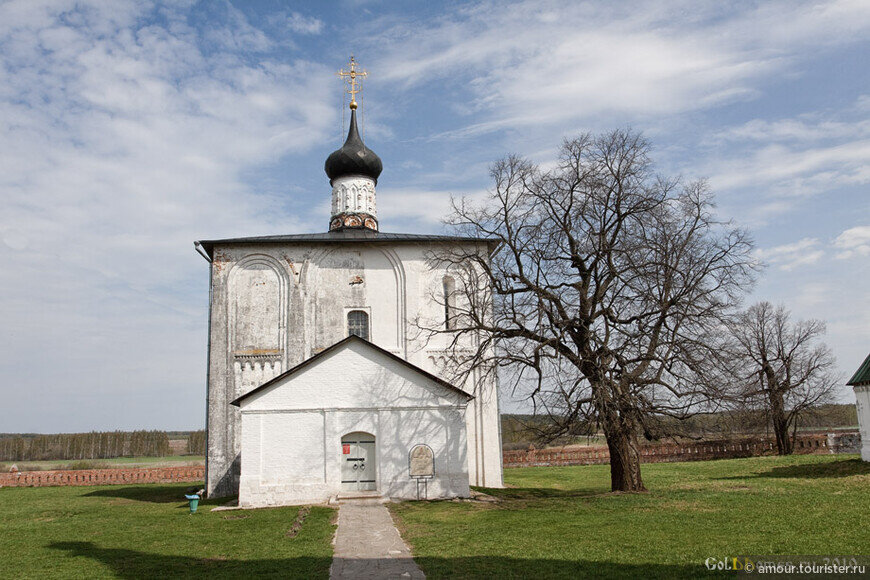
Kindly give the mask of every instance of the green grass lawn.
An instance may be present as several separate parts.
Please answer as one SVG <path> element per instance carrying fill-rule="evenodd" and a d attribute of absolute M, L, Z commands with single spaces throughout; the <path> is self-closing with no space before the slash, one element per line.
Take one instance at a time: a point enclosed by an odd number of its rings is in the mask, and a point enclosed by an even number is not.
<path fill-rule="evenodd" d="M 870 528 L 865 523 L 870 510 L 870 465 L 852 456 L 794 456 L 644 465 L 643 472 L 648 494 L 610 494 L 608 466 L 507 469 L 504 474 L 509 490 L 483 490 L 502 499 L 494 504 L 463 502 L 409 502 L 390 506 L 406 539 L 411 544 L 415 559 L 429 578 L 460 578 L 693 577 L 709 575 L 703 563 L 706 558 L 745 555 L 870 555 Z"/>
<path fill-rule="evenodd" d="M 390 504 L 404 537 L 412 546 L 416 561 L 430 578 L 694 577 L 708 574 L 702 563 L 708 557 L 775 554 L 858 555 L 870 553 L 870 532 L 863 520 L 870 511 L 870 465 L 852 456 L 796 456 L 644 465 L 647 494 L 610 494 L 608 466 L 506 469 L 507 490 L 485 490 L 501 499 L 498 503 L 460 502 L 411 502 Z M 297 536 L 288 535 L 299 508 L 209 512 L 209 508 L 225 500 L 204 501 L 197 514 L 190 516 L 182 494 L 196 486 L 177 484 L 91 487 L 0 488 L 0 563 L 9 576 L 27 578 L 108 577 L 133 578 L 170 577 L 243 577 L 256 576 L 327 578 L 332 556 L 333 509 L 313 506 Z"/>
<path fill-rule="evenodd" d="M 152 457 L 121 457 L 105 459 L 71 460 L 52 460 L 12 462 L 8 461 L 0 463 L 0 472 L 8 472 L 12 465 L 16 465 L 21 471 L 36 470 L 58 470 L 82 468 L 108 468 L 123 467 L 127 468 L 144 467 L 163 467 L 204 465 L 205 460 L 204 456 L 178 455 L 176 456 Z"/>
<path fill-rule="evenodd" d="M 204 501 L 196 514 L 190 515 L 183 494 L 192 488 L 191 484 L 84 487 L 0 488 L 0 567 L 8 577 L 31 578 L 81 578 L 238 577 L 259 576 L 289 578 L 326 578 L 332 559 L 333 509 L 313 506 L 295 538 L 287 535 L 299 512 L 298 507 L 210 512 L 210 508 L 226 500 Z"/>

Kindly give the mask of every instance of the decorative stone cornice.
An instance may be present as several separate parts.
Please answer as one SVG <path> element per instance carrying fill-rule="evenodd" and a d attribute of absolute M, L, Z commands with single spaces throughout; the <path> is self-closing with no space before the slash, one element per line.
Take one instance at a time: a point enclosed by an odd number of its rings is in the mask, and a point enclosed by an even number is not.
<path fill-rule="evenodd" d="M 283 357 L 283 350 L 276 350 L 254 349 L 256 350 L 240 351 L 236 351 L 232 354 L 235 361 L 242 362 L 265 361 L 271 362 L 281 361 Z"/>
<path fill-rule="evenodd" d="M 428 349 L 425 351 L 427 355 L 432 356 L 446 356 L 448 357 L 460 355 L 461 356 L 467 356 L 475 353 L 476 351 L 470 348 L 460 348 L 456 348 L 444 349 Z"/>

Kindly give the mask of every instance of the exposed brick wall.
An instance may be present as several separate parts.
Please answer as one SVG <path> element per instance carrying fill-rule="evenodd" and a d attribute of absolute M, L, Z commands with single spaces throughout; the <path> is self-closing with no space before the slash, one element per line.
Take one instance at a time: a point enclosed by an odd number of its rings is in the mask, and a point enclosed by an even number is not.
<path fill-rule="evenodd" d="M 34 487 L 57 486 L 84 486 L 141 483 L 168 483 L 204 481 L 204 466 L 182 466 L 179 467 L 126 469 L 128 468 L 81 470 L 46 471 L 37 471 L 13 473 L 0 473 L 0 487 Z"/>
<path fill-rule="evenodd" d="M 771 455 L 776 453 L 775 440 L 766 438 L 743 438 L 738 439 L 706 441 L 695 443 L 665 444 L 650 444 L 641 446 L 642 463 L 649 463 L 691 461 Z M 553 466 L 597 464 L 609 464 L 609 452 L 606 446 L 580 448 L 555 448 L 508 451 L 503 452 L 504 467 Z M 797 436 L 794 453 L 799 454 L 826 454 L 840 452 L 840 447 L 829 447 L 829 438 L 827 433 L 812 433 Z"/>

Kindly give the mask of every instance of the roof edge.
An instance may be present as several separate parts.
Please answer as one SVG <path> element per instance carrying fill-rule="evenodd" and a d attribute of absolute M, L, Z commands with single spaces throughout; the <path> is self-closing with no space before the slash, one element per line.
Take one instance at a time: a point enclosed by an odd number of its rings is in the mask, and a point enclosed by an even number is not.
<path fill-rule="evenodd" d="M 849 386 L 861 386 L 870 385 L 870 354 L 869 354 L 854 374 L 845 385 Z"/>
<path fill-rule="evenodd" d="M 198 252 L 201 247 L 208 260 L 213 259 L 213 250 L 216 245 L 231 244 L 245 245 L 266 244 L 362 244 L 369 243 L 374 244 L 397 243 L 448 243 L 452 242 L 477 243 L 484 243 L 490 246 L 490 253 L 500 244 L 500 240 L 493 238 L 481 238 L 475 237 L 432 234 L 406 234 L 402 233 L 354 231 L 352 236 L 345 232 L 331 232 L 315 234 L 302 234 L 282 235 L 230 238 L 194 241 L 194 245 Z"/>
<path fill-rule="evenodd" d="M 429 379 L 449 389 L 457 392 L 471 400 L 474 396 L 446 381 L 373 343 L 355 335 L 350 335 L 284 372 L 256 388 L 230 402 L 230 405 L 238 407 L 243 400 L 302 370 L 317 360 L 336 350 L 340 347 L 354 340 L 359 341 Z"/>

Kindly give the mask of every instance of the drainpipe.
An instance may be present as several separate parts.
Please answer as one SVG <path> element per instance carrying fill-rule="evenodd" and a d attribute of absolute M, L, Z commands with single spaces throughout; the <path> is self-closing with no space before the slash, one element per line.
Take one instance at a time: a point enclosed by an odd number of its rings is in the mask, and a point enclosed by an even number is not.
<path fill-rule="evenodd" d="M 199 241 L 194 243 L 196 251 L 206 259 L 209 263 L 209 292 L 207 354 L 206 391 L 205 432 L 205 487 L 207 495 L 209 491 L 209 444 L 210 434 L 209 430 L 210 384 L 211 333 L 212 322 L 213 290 L 213 264 L 212 260 L 205 251 Z"/>

